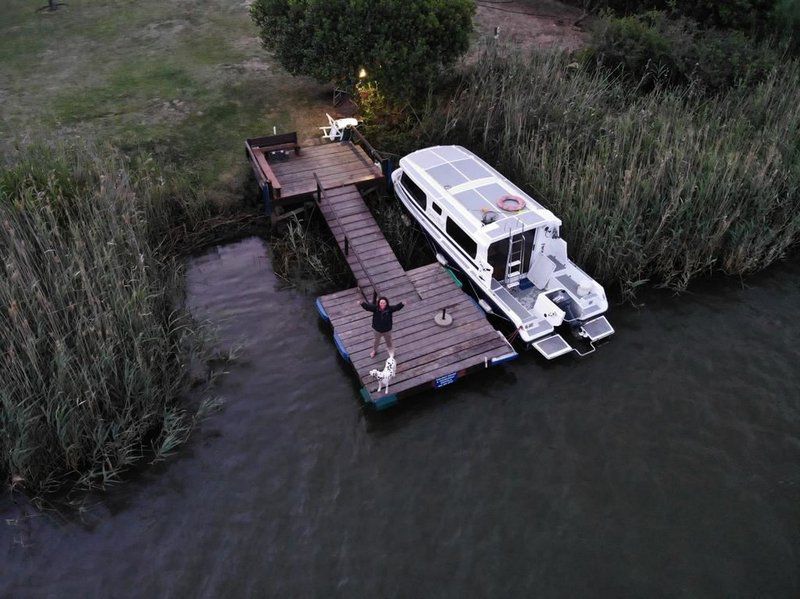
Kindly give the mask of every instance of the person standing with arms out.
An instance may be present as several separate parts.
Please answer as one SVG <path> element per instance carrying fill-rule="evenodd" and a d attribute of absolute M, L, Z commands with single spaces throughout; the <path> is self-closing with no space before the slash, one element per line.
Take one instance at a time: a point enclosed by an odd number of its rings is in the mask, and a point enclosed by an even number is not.
<path fill-rule="evenodd" d="M 374 332 L 374 342 L 372 351 L 369 357 L 374 358 L 377 353 L 379 346 L 381 337 L 383 337 L 390 355 L 394 356 L 394 348 L 391 335 L 392 325 L 392 314 L 397 311 L 401 310 L 404 306 L 403 302 L 393 305 L 389 305 L 389 301 L 386 297 L 382 296 L 378 300 L 377 305 L 365 301 L 358 303 L 362 308 L 373 313 L 372 321 L 372 325 Z"/>

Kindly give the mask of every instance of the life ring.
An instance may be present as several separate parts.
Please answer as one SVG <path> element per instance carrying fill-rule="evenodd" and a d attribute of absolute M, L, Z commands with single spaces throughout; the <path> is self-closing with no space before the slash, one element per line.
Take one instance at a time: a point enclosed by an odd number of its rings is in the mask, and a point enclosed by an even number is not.
<path fill-rule="evenodd" d="M 501 209 L 507 212 L 518 212 L 525 208 L 525 200 L 517 196 L 511 195 L 503 195 L 497 202 L 497 206 Z"/>

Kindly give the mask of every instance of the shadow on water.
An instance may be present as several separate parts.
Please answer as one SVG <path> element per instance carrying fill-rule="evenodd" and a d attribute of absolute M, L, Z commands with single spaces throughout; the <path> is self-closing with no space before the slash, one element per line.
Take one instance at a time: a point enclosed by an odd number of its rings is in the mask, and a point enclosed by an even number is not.
<path fill-rule="evenodd" d="M 280 287 L 262 240 L 248 239 L 192 259 L 187 274 L 188 299 L 193 312 L 218 324 L 221 348 L 241 344 L 239 357 L 216 388 L 226 407 L 204 422 L 177 456 L 145 470 L 71 518 L 36 514 L 29 506 L 2 500 L 0 595 L 361 597 L 746 596 L 796 597 L 800 592 L 800 376 L 796 348 L 800 325 L 792 317 L 800 300 L 800 261 L 787 262 L 742 284 L 724 279 L 700 285 L 680 298 L 658 292 L 641 296 L 642 308 L 614 307 L 609 317 L 619 333 L 590 358 L 545 363 L 532 354 L 409 401 L 388 413 L 366 415 L 357 398 L 358 385 L 317 317 L 313 297 Z"/>

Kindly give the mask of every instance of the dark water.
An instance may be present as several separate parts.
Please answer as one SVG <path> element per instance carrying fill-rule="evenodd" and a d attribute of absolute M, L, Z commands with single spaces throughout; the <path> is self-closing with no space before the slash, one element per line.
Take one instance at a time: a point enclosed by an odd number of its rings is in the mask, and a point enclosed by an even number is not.
<path fill-rule="evenodd" d="M 218 323 L 225 345 L 244 340 L 240 358 L 218 389 L 227 402 L 223 412 L 208 419 L 179 456 L 136 477 L 90 507 L 82 519 L 34 516 L 32 510 L 2 499 L 0 596 L 542 597 L 797 597 L 800 593 L 800 371 L 796 348 L 799 336 L 800 263 L 781 266 L 741 284 L 718 281 L 683 297 L 657 296 L 640 309 L 611 309 L 618 335 L 591 358 L 547 364 L 533 355 L 467 380 L 381 417 L 365 417 L 356 401 L 354 380 L 337 356 L 328 333 L 318 322 L 311 297 L 278 289 L 260 240 L 249 240 L 195 260 L 188 273 L 192 306 Z"/>

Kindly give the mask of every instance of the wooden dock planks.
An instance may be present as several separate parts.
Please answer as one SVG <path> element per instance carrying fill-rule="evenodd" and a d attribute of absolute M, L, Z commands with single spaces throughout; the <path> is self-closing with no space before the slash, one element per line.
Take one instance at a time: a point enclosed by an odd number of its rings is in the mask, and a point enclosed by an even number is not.
<path fill-rule="evenodd" d="M 281 188 L 280 201 L 288 202 L 295 198 L 312 195 L 316 191 L 315 171 L 325 187 L 331 189 L 347 185 L 354 185 L 382 179 L 381 169 L 373 163 L 361 147 L 348 141 L 300 148 L 299 154 L 287 154 L 283 159 L 270 159 L 269 166 Z"/>
<path fill-rule="evenodd" d="M 372 369 L 382 370 L 387 354 L 384 346 L 375 358 L 369 357 L 373 341 L 371 313 L 364 311 L 356 304 L 363 299 L 360 289 L 354 288 L 318 298 L 324 313 L 330 321 L 340 350 L 351 363 L 364 389 L 361 394 L 378 407 L 393 403 L 397 397 L 418 391 L 453 382 L 470 370 L 492 366 L 495 360 L 516 357 L 516 353 L 503 336 L 493 328 L 471 298 L 458 288 L 442 266 L 436 263 L 405 273 L 416 288 L 425 288 L 425 293 L 409 301 L 404 309 L 394 314 L 393 338 L 397 361 L 396 376 L 391 383 L 388 395 L 375 393 L 377 382 L 369 373 Z M 440 327 L 434 323 L 434 316 L 444 307 L 453 318 L 453 324 L 448 327 Z"/>
<path fill-rule="evenodd" d="M 357 281 L 359 287 L 364 290 L 367 300 L 372 301 L 372 292 L 388 297 L 393 304 L 402 301 L 407 302 L 417 297 L 417 292 L 412 282 L 399 263 L 357 188 L 351 184 L 343 187 L 327 190 L 319 204 L 319 209 L 325 218 Z M 345 237 L 349 241 L 345 248 Z"/>

